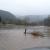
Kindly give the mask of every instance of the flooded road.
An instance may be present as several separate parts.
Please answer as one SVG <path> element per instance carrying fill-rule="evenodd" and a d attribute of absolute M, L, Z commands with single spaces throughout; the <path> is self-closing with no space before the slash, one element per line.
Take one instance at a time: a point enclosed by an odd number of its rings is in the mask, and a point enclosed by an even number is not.
<path fill-rule="evenodd" d="M 20 29 L 16 28 L 14 29 L 4 29 L 0 30 L 0 50 L 21 50 L 26 48 L 39 47 L 50 47 L 50 37 L 43 37 L 44 38 L 32 36 L 31 34 L 27 34 L 25 37 L 24 30 L 26 28 L 18 28 Z M 32 28 L 28 28 L 27 31 L 28 32 L 37 30 L 35 31 L 39 31 L 47 35 L 48 36 L 49 32 L 48 34 L 49 31 L 47 30 L 50 30 L 50 29 L 49 29 L 46 27 L 30 27 Z"/>

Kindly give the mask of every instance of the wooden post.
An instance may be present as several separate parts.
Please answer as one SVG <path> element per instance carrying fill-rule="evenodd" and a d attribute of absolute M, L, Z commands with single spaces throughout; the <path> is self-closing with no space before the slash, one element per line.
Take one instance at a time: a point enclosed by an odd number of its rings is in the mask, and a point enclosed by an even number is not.
<path fill-rule="evenodd" d="M 25 30 L 24 34 L 26 35 L 26 22 L 25 25 Z"/>
<path fill-rule="evenodd" d="M 25 29 L 25 35 L 26 33 L 26 27 Z"/>

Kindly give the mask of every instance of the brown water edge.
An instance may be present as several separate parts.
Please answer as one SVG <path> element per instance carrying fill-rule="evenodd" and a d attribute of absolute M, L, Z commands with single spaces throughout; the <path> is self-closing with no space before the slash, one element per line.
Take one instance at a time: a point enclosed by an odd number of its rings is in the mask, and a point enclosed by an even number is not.
<path fill-rule="evenodd" d="M 24 28 L 19 29 L 15 28 L 16 29 L 7 30 L 9 29 L 5 30 L 0 30 L 0 50 L 21 50 L 26 48 L 39 47 L 50 47 L 50 37 L 46 37 L 40 38 L 42 37 L 36 37 L 29 34 L 28 33 L 25 37 L 24 32 Z M 42 28 L 39 28 L 42 33 L 45 31 L 42 31 L 46 29 Z M 33 31 L 37 30 L 37 26 L 36 29 Z M 26 31 L 29 32 L 30 28 L 29 30 Z M 39 31 L 39 30 L 38 29 L 38 31 Z"/>

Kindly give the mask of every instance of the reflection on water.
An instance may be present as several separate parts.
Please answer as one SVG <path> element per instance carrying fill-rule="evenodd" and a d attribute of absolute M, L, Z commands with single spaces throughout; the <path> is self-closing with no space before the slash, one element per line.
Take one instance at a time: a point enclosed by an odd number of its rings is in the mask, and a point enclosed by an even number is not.
<path fill-rule="evenodd" d="M 47 28 L 48 37 L 50 37 L 50 27 Z"/>
<path fill-rule="evenodd" d="M 17 28 L 9 30 L 7 29 L 8 30 L 4 29 L 6 30 L 0 30 L 0 50 L 21 50 L 26 48 L 39 47 L 48 47 L 49 46 L 50 48 L 50 37 L 48 38 L 47 36 L 49 35 L 48 31 L 49 32 L 50 28 L 49 31 L 48 28 L 46 27 L 28 27 L 27 30 L 27 32 L 38 31 L 42 32 L 46 37 L 40 38 L 42 37 L 37 37 L 33 36 L 30 34 L 26 34 L 26 35 L 25 37 L 24 30 L 26 29 L 22 28 L 18 29 Z"/>
<path fill-rule="evenodd" d="M 50 50 L 50 48 L 48 47 L 34 47 L 36 48 L 32 48 L 22 49 L 25 50 Z"/>

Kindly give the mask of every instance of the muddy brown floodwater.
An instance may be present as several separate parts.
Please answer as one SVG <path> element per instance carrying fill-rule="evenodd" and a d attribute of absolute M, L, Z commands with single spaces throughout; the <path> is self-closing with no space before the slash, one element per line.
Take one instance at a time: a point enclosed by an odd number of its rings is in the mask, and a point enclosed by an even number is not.
<path fill-rule="evenodd" d="M 41 37 L 36 37 L 31 35 L 31 34 L 28 34 L 26 36 L 24 35 L 24 28 L 20 28 L 18 29 L 18 28 L 15 28 L 15 29 L 2 29 L 2 30 L 0 30 L 0 50 L 21 50 L 26 48 L 32 48 L 32 47 L 50 47 L 50 37 L 42 37 L 42 38 Z M 36 31 L 41 31 L 42 33 L 46 34 L 47 36 L 49 33 L 47 32 L 48 31 L 47 27 L 45 27 L 43 26 L 43 27 L 31 27 L 31 28 L 30 27 L 27 29 L 27 32 L 29 32 L 29 31 L 35 31 L 36 30 Z M 29 28 L 30 28 L 30 29 Z M 31 29 L 32 28 L 32 29 Z"/>

